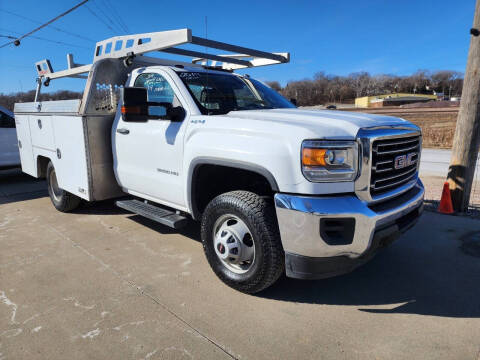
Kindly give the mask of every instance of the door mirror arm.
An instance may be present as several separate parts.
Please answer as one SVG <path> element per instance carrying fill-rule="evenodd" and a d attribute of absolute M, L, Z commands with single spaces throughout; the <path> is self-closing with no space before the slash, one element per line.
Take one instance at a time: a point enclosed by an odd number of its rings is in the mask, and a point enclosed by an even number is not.
<path fill-rule="evenodd" d="M 147 102 L 147 107 L 153 106 L 157 106 L 164 107 L 166 112 L 166 115 L 162 116 L 158 115 L 149 115 L 149 118 L 155 119 L 159 119 L 170 120 L 175 122 L 182 121 L 185 117 L 185 111 L 183 107 L 179 106 L 174 107 L 171 103 L 165 102 Z"/>
<path fill-rule="evenodd" d="M 179 106 L 173 107 L 167 108 L 167 118 L 168 118 L 172 121 L 176 122 L 180 122 L 184 120 L 186 113 L 183 107 Z"/>

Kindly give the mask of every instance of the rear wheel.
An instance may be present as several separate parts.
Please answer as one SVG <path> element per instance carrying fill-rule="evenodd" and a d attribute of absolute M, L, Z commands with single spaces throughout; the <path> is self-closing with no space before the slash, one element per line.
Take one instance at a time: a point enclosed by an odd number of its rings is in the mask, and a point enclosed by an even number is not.
<path fill-rule="evenodd" d="M 68 212 L 75 209 L 79 206 L 81 202 L 80 198 L 60 188 L 58 185 L 55 169 L 52 162 L 48 162 L 47 171 L 46 177 L 49 195 L 52 202 L 56 209 L 62 212 Z"/>
<path fill-rule="evenodd" d="M 201 231 L 204 250 L 210 265 L 218 277 L 229 286 L 245 293 L 256 293 L 272 285 L 284 273 L 284 254 L 281 242 L 275 213 L 271 202 L 253 193 L 245 191 L 232 191 L 218 196 L 210 202 L 203 214 Z"/>

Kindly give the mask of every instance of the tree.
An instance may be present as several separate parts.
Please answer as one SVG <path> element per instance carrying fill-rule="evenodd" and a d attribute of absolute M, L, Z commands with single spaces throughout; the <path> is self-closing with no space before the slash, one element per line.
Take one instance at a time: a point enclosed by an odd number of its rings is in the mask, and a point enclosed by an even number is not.
<path fill-rule="evenodd" d="M 319 105 L 334 102 L 353 102 L 355 97 L 380 95 L 398 92 L 424 94 L 432 94 L 433 90 L 452 96 L 461 96 L 463 83 L 462 73 L 449 70 L 443 70 L 432 73 L 427 70 L 420 70 L 408 76 L 401 76 L 386 74 L 371 75 L 367 72 L 353 73 L 347 76 L 340 76 L 328 74 L 322 71 L 315 73 L 313 77 L 308 79 L 290 81 L 283 89 L 278 81 L 266 81 L 268 85 L 288 99 L 295 98 L 299 106 Z M 34 90 L 24 93 L 0 94 L 0 105 L 13 109 L 14 102 L 21 102 L 34 101 Z M 41 95 L 41 100 L 77 99 L 82 97 L 81 93 L 66 91 L 59 91 L 55 93 L 46 93 Z"/>
<path fill-rule="evenodd" d="M 282 88 L 279 82 L 277 81 L 268 81 L 265 83 L 273 89 L 277 91 L 281 91 L 282 89 Z"/>
<path fill-rule="evenodd" d="M 31 90 L 27 92 L 21 92 L 6 94 L 0 93 L 0 105 L 12 111 L 14 110 L 14 104 L 24 102 L 33 102 L 35 97 L 35 90 Z M 74 99 L 82 99 L 83 94 L 79 92 L 74 92 L 66 90 L 61 90 L 51 93 L 44 93 L 40 95 L 40 100 L 43 101 L 57 100 Z"/>

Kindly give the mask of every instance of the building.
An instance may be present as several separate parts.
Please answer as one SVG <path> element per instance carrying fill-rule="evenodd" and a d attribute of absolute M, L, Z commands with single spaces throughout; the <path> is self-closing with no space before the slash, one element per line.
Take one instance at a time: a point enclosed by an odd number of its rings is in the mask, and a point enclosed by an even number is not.
<path fill-rule="evenodd" d="M 391 106 L 407 104 L 407 103 L 422 102 L 433 100 L 437 100 L 437 95 L 421 94 L 399 93 L 394 93 L 388 94 L 361 97 L 355 99 L 355 107 L 364 107 L 362 108 L 374 107 Z"/>

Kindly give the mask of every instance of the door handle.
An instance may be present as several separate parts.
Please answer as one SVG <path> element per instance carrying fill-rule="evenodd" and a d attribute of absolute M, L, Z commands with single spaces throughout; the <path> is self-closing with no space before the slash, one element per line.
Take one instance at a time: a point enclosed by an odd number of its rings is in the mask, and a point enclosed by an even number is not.
<path fill-rule="evenodd" d="M 129 130 L 125 128 L 121 128 L 116 130 L 118 132 L 116 133 L 125 134 L 123 135 L 129 134 Z"/>

